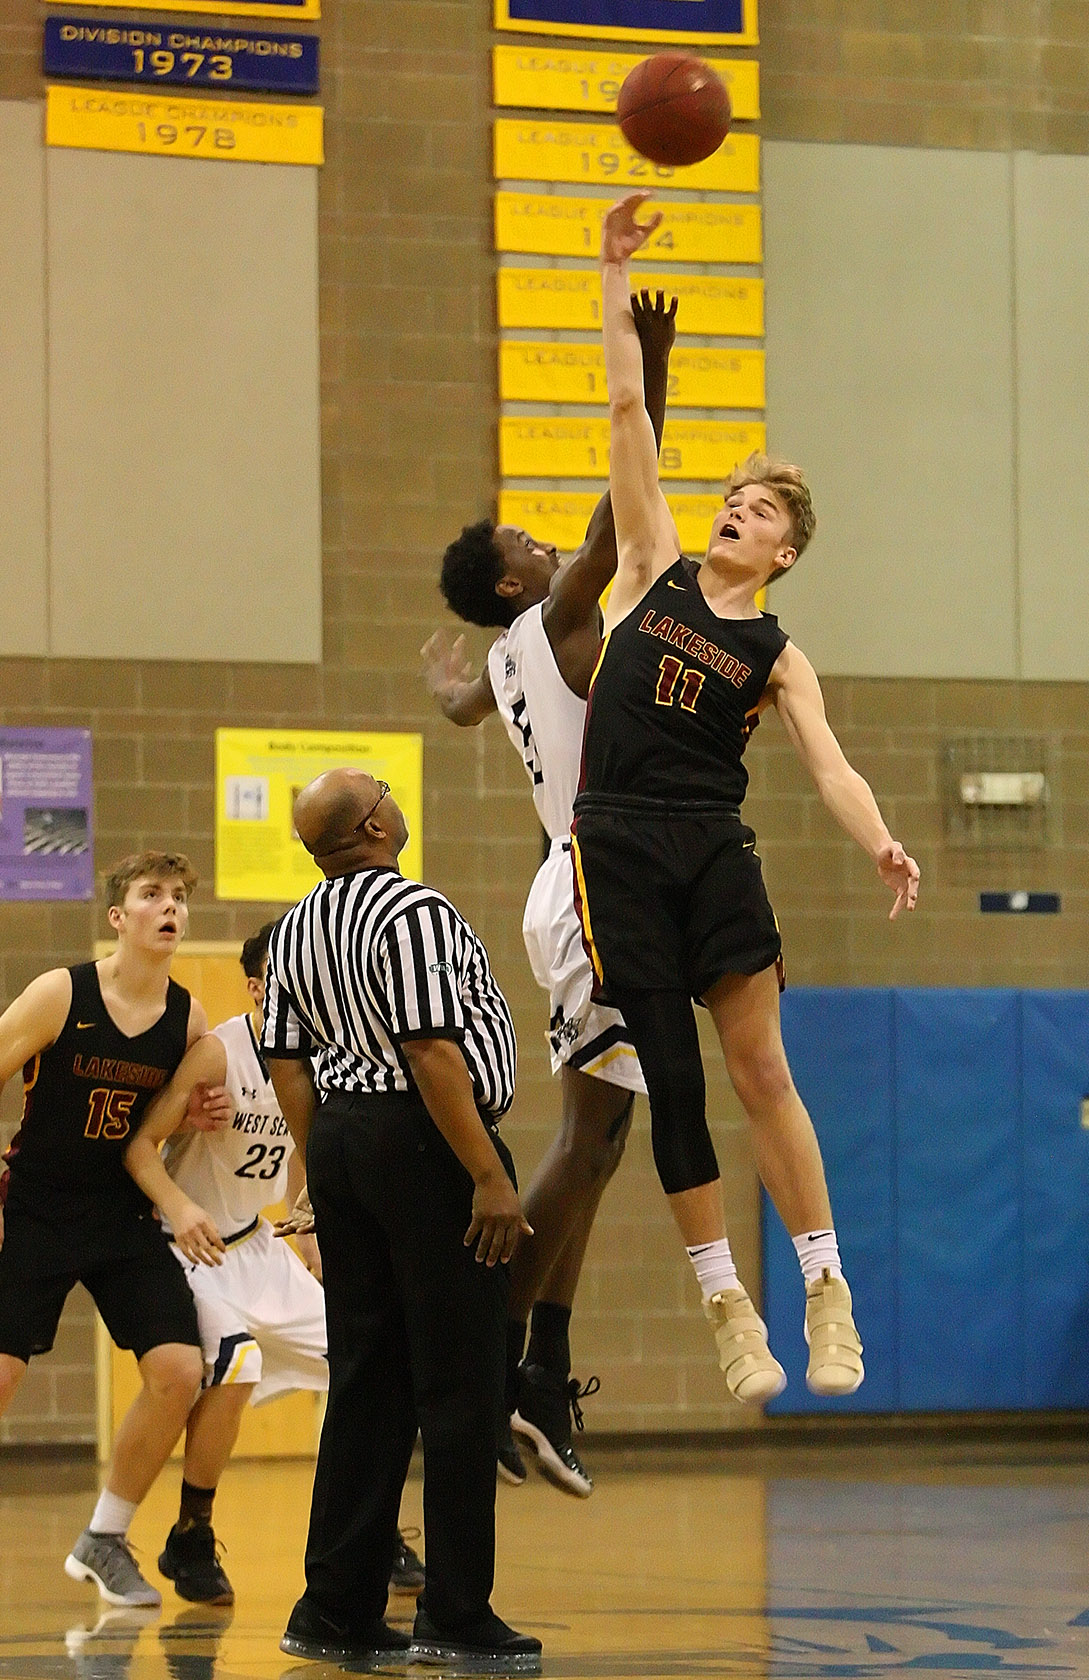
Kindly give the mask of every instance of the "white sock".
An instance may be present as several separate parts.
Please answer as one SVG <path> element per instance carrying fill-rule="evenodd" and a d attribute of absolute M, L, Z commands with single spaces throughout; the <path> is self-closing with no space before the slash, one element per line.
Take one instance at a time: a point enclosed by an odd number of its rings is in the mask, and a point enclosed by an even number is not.
<path fill-rule="evenodd" d="M 823 1271 L 827 1270 L 835 1277 L 842 1279 L 843 1274 L 835 1231 L 830 1228 L 818 1231 L 800 1234 L 792 1239 L 806 1284 L 820 1280 Z"/>
<path fill-rule="evenodd" d="M 124 1536 L 137 1509 L 137 1504 L 123 1499 L 104 1489 L 100 1495 L 89 1525 L 90 1530 L 95 1533 Z"/>
<path fill-rule="evenodd" d="M 702 1300 L 706 1301 L 716 1294 L 730 1290 L 737 1290 L 742 1287 L 732 1258 L 728 1239 L 724 1238 L 720 1240 L 685 1248 L 701 1287 Z"/>

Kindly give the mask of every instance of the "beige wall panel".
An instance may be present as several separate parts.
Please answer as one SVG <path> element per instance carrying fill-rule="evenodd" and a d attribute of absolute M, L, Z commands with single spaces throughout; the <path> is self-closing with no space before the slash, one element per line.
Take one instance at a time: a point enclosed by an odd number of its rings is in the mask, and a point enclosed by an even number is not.
<path fill-rule="evenodd" d="M 41 108 L 37 103 L 0 102 L 0 314 L 3 348 L 0 358 L 0 413 L 4 417 L 0 459 L 0 655 L 40 655 L 48 652 L 48 601 L 45 426 L 45 291 L 43 203 L 44 163 Z"/>
<path fill-rule="evenodd" d="M 316 171 L 307 168 L 116 155 L 53 149 L 48 156 L 49 350 L 52 652 L 61 656 L 132 656 L 161 659 L 316 661 L 322 656 L 317 332 Z"/>
<path fill-rule="evenodd" d="M 806 467 L 813 485 L 821 532 L 795 574 L 773 592 L 772 606 L 821 672 L 912 677 L 1008 677 L 1016 674 L 1014 496 L 1009 160 L 995 155 L 839 145 L 777 143 L 768 145 L 765 186 L 769 446 Z"/>
<path fill-rule="evenodd" d="M 1017 310 L 1017 391 L 1019 426 L 1019 526 L 1021 591 L 1022 675 L 1029 679 L 1089 680 L 1089 544 L 1089 403 L 1085 400 L 1089 367 L 1089 157 L 1036 156 L 1025 153 L 1015 159 Z"/>

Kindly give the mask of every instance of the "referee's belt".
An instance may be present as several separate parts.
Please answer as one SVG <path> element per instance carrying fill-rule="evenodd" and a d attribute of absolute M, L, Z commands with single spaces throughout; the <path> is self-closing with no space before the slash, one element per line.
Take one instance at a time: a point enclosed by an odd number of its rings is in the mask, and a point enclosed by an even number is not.
<path fill-rule="evenodd" d="M 561 836 L 556 838 L 552 839 L 549 851 L 549 856 L 553 855 L 557 850 L 569 853 L 572 848 L 570 836 Z"/>
<path fill-rule="evenodd" d="M 252 1234 L 257 1228 L 260 1222 L 260 1215 L 256 1215 L 249 1224 L 223 1239 L 224 1246 L 228 1248 L 240 1242 Z"/>

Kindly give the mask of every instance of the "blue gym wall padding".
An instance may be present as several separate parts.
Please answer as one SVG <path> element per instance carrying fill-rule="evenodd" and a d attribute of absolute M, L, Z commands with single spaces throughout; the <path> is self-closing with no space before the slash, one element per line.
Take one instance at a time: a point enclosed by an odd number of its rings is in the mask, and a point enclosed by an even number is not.
<path fill-rule="evenodd" d="M 783 1032 L 796 1082 L 813 1116 L 826 1164 L 841 1247 L 866 1351 L 867 1378 L 857 1395 L 842 1401 L 821 1400 L 805 1389 L 804 1303 L 796 1256 L 770 1203 L 764 1205 L 764 1312 L 773 1348 L 788 1372 L 788 1389 L 768 1410 L 779 1413 L 993 1410 L 1089 1406 L 1089 1132 L 1080 1124 L 1081 1099 L 1089 1094 L 1089 993 L 1006 990 L 793 988 L 783 998 Z"/>

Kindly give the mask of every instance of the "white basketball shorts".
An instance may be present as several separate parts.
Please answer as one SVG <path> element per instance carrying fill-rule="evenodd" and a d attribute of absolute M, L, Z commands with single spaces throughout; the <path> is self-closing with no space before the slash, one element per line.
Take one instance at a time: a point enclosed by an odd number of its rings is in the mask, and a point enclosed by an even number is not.
<path fill-rule="evenodd" d="M 550 995 L 549 1041 L 553 1074 L 566 1065 L 588 1075 L 639 1093 L 646 1093 L 641 1070 L 619 1011 L 591 1003 L 592 972 L 582 941 L 581 927 L 575 908 L 570 842 L 556 839 L 536 875 L 525 906 L 522 935 L 537 984 Z"/>
<path fill-rule="evenodd" d="M 221 1266 L 190 1263 L 176 1250 L 196 1301 L 205 1365 L 204 1388 L 225 1384 L 254 1384 L 253 1405 L 297 1389 L 323 1391 L 328 1388 L 327 1343 L 323 1288 L 285 1241 L 275 1237 L 271 1224 L 262 1217 L 252 1234 L 229 1246 Z"/>

